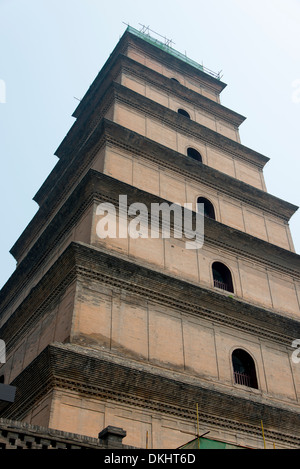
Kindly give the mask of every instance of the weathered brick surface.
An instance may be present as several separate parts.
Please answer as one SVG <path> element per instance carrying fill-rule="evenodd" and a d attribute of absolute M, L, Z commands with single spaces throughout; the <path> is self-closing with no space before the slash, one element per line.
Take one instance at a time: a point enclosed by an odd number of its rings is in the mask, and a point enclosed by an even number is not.
<path fill-rule="evenodd" d="M 99 403 L 107 401 L 124 404 L 134 412 L 139 408 L 145 413 L 149 410 L 154 415 L 177 417 L 181 422 L 196 421 L 195 403 L 199 404 L 199 416 L 202 426 L 212 426 L 221 430 L 243 435 L 243 439 L 260 438 L 260 421 L 263 416 L 267 437 L 282 447 L 300 447 L 299 410 L 296 405 L 287 407 L 259 398 L 249 398 L 241 395 L 238 391 L 218 391 L 214 385 L 197 379 L 191 379 L 186 376 L 154 368 L 150 369 L 147 365 L 142 366 L 123 358 L 112 357 L 74 345 L 52 344 L 13 382 L 19 389 L 16 402 L 3 412 L 4 418 L 24 419 L 24 401 L 28 403 L 28 410 L 50 388 L 74 392 L 86 400 L 93 398 L 97 399 Z M 60 412 L 58 406 L 55 412 Z"/>

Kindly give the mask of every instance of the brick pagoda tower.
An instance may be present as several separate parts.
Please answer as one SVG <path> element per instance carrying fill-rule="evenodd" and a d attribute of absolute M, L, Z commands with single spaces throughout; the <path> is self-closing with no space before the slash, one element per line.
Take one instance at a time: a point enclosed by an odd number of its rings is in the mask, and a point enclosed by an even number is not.
<path fill-rule="evenodd" d="M 18 266 L 0 293 L 0 337 L 6 344 L 6 362 L 0 368 L 2 382 L 16 386 L 15 402 L 2 403 L 0 417 L 95 438 L 103 427 L 121 427 L 128 433 L 123 443 L 141 448 L 177 448 L 192 440 L 197 432 L 207 435 L 199 442 L 257 448 L 263 448 L 262 421 L 267 448 L 300 448 L 300 365 L 292 360 L 293 340 L 300 338 L 300 258 L 295 252 L 288 224 L 297 207 L 267 193 L 262 170 L 269 159 L 240 143 L 239 128 L 245 117 L 221 105 L 220 94 L 226 86 L 219 77 L 149 35 L 128 27 L 109 58 L 74 112 L 75 122 L 57 150 L 58 162 L 35 196 L 39 209 L 11 250 Z M 98 211 L 99 204 L 108 203 L 116 207 L 118 230 L 127 231 L 126 219 L 118 204 L 120 195 L 127 196 L 127 208 L 137 202 L 150 209 L 152 203 L 192 203 L 194 220 L 199 203 L 204 205 L 205 240 L 202 249 L 186 249 L 186 238 L 174 236 L 175 218 L 170 238 L 130 237 L 100 238 L 97 229 L 101 216 Z"/>

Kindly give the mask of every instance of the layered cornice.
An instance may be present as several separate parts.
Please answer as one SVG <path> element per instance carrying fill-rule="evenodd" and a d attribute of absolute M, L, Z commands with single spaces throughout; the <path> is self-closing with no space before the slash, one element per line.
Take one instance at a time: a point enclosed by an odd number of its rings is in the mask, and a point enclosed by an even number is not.
<path fill-rule="evenodd" d="M 55 390 L 75 393 L 85 397 L 107 402 L 114 402 L 134 408 L 139 408 L 149 412 L 153 415 L 161 414 L 189 421 L 197 421 L 195 402 L 198 403 L 199 413 L 202 428 L 206 426 L 225 431 L 256 438 L 261 438 L 260 420 L 264 422 L 265 437 L 270 441 L 296 448 L 300 445 L 299 424 L 299 409 L 292 405 L 286 406 L 258 397 L 251 396 L 251 400 L 244 394 L 234 391 L 227 391 L 215 384 L 210 384 L 198 378 L 191 378 L 186 375 L 157 368 L 149 365 L 142 365 L 129 360 L 107 355 L 70 344 L 52 343 L 13 381 L 18 390 L 15 402 L 1 413 L 4 418 L 24 419 L 32 407 L 50 392 Z"/>
<path fill-rule="evenodd" d="M 28 249 L 27 255 L 28 259 L 34 258 L 36 262 L 46 252 L 51 250 L 76 222 L 87 207 L 94 201 L 108 201 L 118 206 L 120 194 L 128 194 L 128 206 L 135 202 L 144 202 L 151 214 L 151 203 L 161 203 L 166 202 L 170 204 L 174 203 L 161 198 L 94 170 L 89 170 L 48 224 L 44 226 L 47 216 L 42 211 L 38 212 L 32 221 L 28 230 L 24 232 L 11 252 L 17 257 L 24 255 L 24 250 Z M 230 252 L 238 253 L 247 258 L 254 259 L 259 263 L 274 267 L 291 275 L 299 276 L 299 255 L 238 230 L 211 219 L 205 219 L 205 242 L 217 246 L 222 247 Z M 35 241 L 32 233 L 38 232 L 41 228 L 45 228 Z M 30 243 L 32 246 L 29 250 Z"/>
<path fill-rule="evenodd" d="M 104 117 L 107 110 L 116 102 L 120 102 L 126 105 L 131 109 L 135 109 L 144 115 L 156 119 L 161 123 L 188 136 L 198 139 L 232 156 L 250 164 L 260 169 L 262 169 L 269 160 L 269 158 L 235 141 L 216 132 L 161 105 L 118 83 L 113 82 L 101 97 L 99 95 L 99 101 L 94 103 L 93 112 L 88 118 L 82 115 L 73 125 L 55 153 L 59 158 L 68 157 L 77 149 L 81 147 L 92 134 L 102 117 Z"/>
<path fill-rule="evenodd" d="M 108 59 L 97 76 L 80 102 L 73 114 L 74 117 L 78 117 L 86 107 L 88 102 L 90 101 L 90 97 L 97 93 L 99 85 L 107 73 L 110 73 L 110 69 L 114 64 L 118 55 L 126 55 L 127 51 L 130 46 L 141 50 L 142 54 L 153 58 L 163 64 L 167 67 L 179 72 L 188 77 L 194 78 L 199 82 L 218 93 L 220 93 L 227 85 L 223 82 L 179 59 L 143 40 L 127 30 L 125 32 Z"/>
<path fill-rule="evenodd" d="M 82 347 L 72 343 L 72 337 L 70 343 L 49 345 L 12 383 L 17 389 L 15 402 L 5 409 L 0 406 L 0 416 L 8 418 L 23 419 L 34 405 L 53 390 L 73 391 L 85 397 L 121 403 L 185 419 L 194 418 L 195 402 L 199 403 L 200 417 L 203 424 L 234 431 L 242 431 L 249 436 L 259 434 L 259 422 L 263 418 L 268 437 L 291 445 L 298 444 L 297 424 L 299 417 L 299 410 L 295 402 L 284 403 L 260 393 L 251 393 L 251 400 L 248 391 L 230 388 L 218 381 L 211 381 L 184 371 L 167 370 L 142 360 L 133 360 L 126 356 L 89 347 Z M 116 254 L 78 243 L 71 243 L 0 330 L 0 335 L 6 342 L 9 355 L 57 304 L 70 284 L 76 282 L 79 287 L 97 283 L 111 289 L 112 294 L 129 293 L 145 302 L 154 303 L 179 311 L 183 315 L 194 316 L 214 325 L 230 327 L 232 332 L 239 331 L 286 347 L 290 350 L 292 341 L 300 335 L 300 323 L 265 309 L 257 307 L 208 289 L 203 288 L 134 263 Z"/>
<path fill-rule="evenodd" d="M 99 101 L 99 97 L 103 94 L 104 90 L 108 88 L 112 81 L 116 81 L 122 72 L 130 74 L 159 89 L 165 93 L 171 94 L 182 100 L 184 100 L 191 105 L 197 106 L 208 113 L 212 116 L 223 120 L 237 127 L 241 125 L 246 118 L 245 117 L 206 97 L 201 94 L 182 85 L 161 74 L 126 56 L 120 54 L 112 61 L 110 67 L 106 66 L 97 77 L 93 86 L 86 95 L 80 111 L 77 109 L 72 116 L 78 118 L 82 116 L 88 116 L 93 109 L 94 103 Z"/>
<path fill-rule="evenodd" d="M 38 240 L 29 251 L 1 291 L 0 296 L 0 310 L 3 314 L 12 301 L 16 300 L 26 286 L 45 264 L 66 237 L 72 228 L 80 219 L 88 206 L 94 203 L 109 202 L 118 206 L 118 194 L 127 194 L 128 200 L 128 206 L 137 201 L 145 204 L 148 208 L 150 214 L 150 207 L 153 202 L 162 203 L 167 201 L 97 172 L 90 170 L 73 192 L 40 236 Z M 209 246 L 214 249 L 219 249 L 256 263 L 264 268 L 270 269 L 297 279 L 300 275 L 299 262 L 299 255 L 275 246 L 210 219 L 205 219 L 205 233 L 204 246 Z M 221 303 L 224 304 L 224 295 L 216 293 L 211 289 L 203 289 L 200 284 L 193 287 L 207 292 L 208 298 L 219 298 Z M 227 301 L 236 301 L 240 308 L 247 308 L 247 303 L 234 298 Z M 262 325 L 266 323 L 266 310 L 264 309 Z M 273 309 L 268 314 L 272 317 L 277 317 Z M 173 277 L 166 275 L 173 282 Z M 164 287 L 161 291 L 167 291 Z M 198 303 L 203 304 L 202 300 Z"/>
<path fill-rule="evenodd" d="M 120 253 L 110 251 L 104 248 L 98 248 L 81 243 L 72 242 L 49 269 L 20 305 L 0 329 L 0 336 L 5 341 L 7 348 L 7 354 L 44 316 L 57 302 L 69 285 L 75 282 L 85 283 L 97 282 L 115 290 L 130 292 L 144 300 L 148 300 L 179 311 L 184 314 L 196 316 L 216 324 L 229 326 L 233 329 L 247 333 L 253 334 L 257 337 L 278 343 L 290 348 L 292 342 L 300 336 L 300 325 L 298 321 L 266 308 L 251 304 L 231 295 L 226 295 L 214 289 L 185 281 L 161 271 L 152 266 L 140 265 Z M 0 305 L 2 312 L 9 299 L 13 299 L 24 284 L 26 280 L 27 273 L 21 265 L 9 286 L 9 290 L 1 294 Z"/>
<path fill-rule="evenodd" d="M 182 100 L 184 100 L 191 105 L 197 106 L 211 115 L 217 118 L 222 119 L 238 128 L 245 120 L 247 118 L 219 103 L 214 101 L 195 91 L 190 89 L 183 85 L 162 75 L 155 71 L 144 66 L 138 62 L 136 62 L 127 57 L 120 57 L 119 64 L 124 66 L 119 70 L 129 72 L 139 78 L 165 92 L 167 92 Z"/>
<path fill-rule="evenodd" d="M 93 157 L 104 143 L 113 145 L 122 148 L 131 154 L 136 155 L 181 175 L 194 182 L 199 182 L 218 191 L 282 219 L 287 223 L 298 207 L 244 182 L 194 160 L 134 132 L 107 119 L 103 119 L 99 124 L 90 138 L 77 154 L 76 152 L 71 161 L 63 158 L 57 164 L 33 199 L 40 205 L 48 200 L 48 207 L 54 207 L 64 194 L 66 189 L 73 186 L 80 177 L 83 170 L 84 163 L 90 164 Z"/>

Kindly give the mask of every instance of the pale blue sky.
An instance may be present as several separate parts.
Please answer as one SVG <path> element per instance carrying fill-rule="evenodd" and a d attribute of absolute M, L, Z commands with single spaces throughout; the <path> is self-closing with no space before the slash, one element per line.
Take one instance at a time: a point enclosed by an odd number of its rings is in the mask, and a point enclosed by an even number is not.
<path fill-rule="evenodd" d="M 184 0 L 120 1 L 80 0 L 0 0 L 0 81 L 6 85 L 6 103 L 0 103 L 0 146 L 1 168 L 0 194 L 1 220 L 0 249 L 0 288 L 15 270 L 15 262 L 9 251 L 37 210 L 33 197 L 57 161 L 54 153 L 73 122 L 72 113 L 82 97 L 109 56 L 126 27 L 125 22 L 138 29 L 140 23 L 175 41 L 174 48 L 216 72 L 222 70 L 223 79 L 228 85 L 222 95 L 222 104 L 248 117 L 240 130 L 242 143 L 271 158 L 265 169 L 265 177 L 268 191 L 274 195 L 300 206 L 299 187 L 300 160 L 299 141 L 299 125 L 300 103 L 300 91 L 300 0 Z M 296 249 L 300 253 L 300 210 L 293 218 L 290 225 Z"/>

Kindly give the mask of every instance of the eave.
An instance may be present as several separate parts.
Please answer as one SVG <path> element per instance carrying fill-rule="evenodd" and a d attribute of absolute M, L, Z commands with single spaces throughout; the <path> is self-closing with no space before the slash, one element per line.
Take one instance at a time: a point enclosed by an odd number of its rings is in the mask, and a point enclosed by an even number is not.
<path fill-rule="evenodd" d="M 144 53 L 148 54 L 160 62 L 165 64 L 169 67 L 174 69 L 185 75 L 194 77 L 202 82 L 220 94 L 227 85 L 223 82 L 175 57 L 145 41 L 126 30 L 108 59 L 80 102 L 73 114 L 74 117 L 78 117 L 82 110 L 86 105 L 86 101 L 88 100 L 90 95 L 93 95 L 99 84 L 99 79 L 101 82 L 101 76 L 107 72 L 119 54 L 126 54 L 129 46 L 132 45 L 142 49 Z"/>
<path fill-rule="evenodd" d="M 224 120 L 238 128 L 244 122 L 246 118 L 238 113 L 226 107 L 183 85 L 174 81 L 163 75 L 124 55 L 120 54 L 112 59 L 97 76 L 92 87 L 85 96 L 82 105 L 73 113 L 73 117 L 78 118 L 84 113 L 85 117 L 89 113 L 89 109 L 93 111 L 94 101 L 98 102 L 100 97 L 113 81 L 122 73 L 130 73 L 146 82 L 150 85 L 154 86 L 166 93 L 172 94 L 178 98 L 198 107 L 216 117 Z"/>
<path fill-rule="evenodd" d="M 206 165 L 200 163 L 160 144 L 107 119 L 103 119 L 99 124 L 90 140 L 85 143 L 80 151 L 76 153 L 71 161 L 63 158 L 58 162 L 33 199 L 41 206 L 47 201 L 47 205 L 54 208 L 56 203 L 60 200 L 62 191 L 61 189 L 76 184 L 76 179 L 82 176 L 82 166 L 84 159 L 91 161 L 92 155 L 96 154 L 102 144 L 109 143 L 126 149 L 133 154 L 154 162 L 181 175 L 194 182 L 199 182 L 250 205 L 280 218 L 287 222 L 298 209 L 298 207 L 244 182 Z"/>
<path fill-rule="evenodd" d="M 145 115 L 158 120 L 171 128 L 188 136 L 201 140 L 210 145 L 258 168 L 262 170 L 265 165 L 270 159 L 266 156 L 247 147 L 238 142 L 220 134 L 213 130 L 181 115 L 176 112 L 117 83 L 113 82 L 93 106 L 93 114 L 86 115 L 84 114 L 75 122 L 58 148 L 55 153 L 58 158 L 67 157 L 77 149 L 75 148 L 80 148 L 91 135 L 100 120 L 100 116 L 104 117 L 106 107 L 116 102 L 120 102 L 128 106 L 129 109 L 135 109 Z"/>
<path fill-rule="evenodd" d="M 0 306 L 2 300 L 7 294 L 11 295 L 15 292 L 10 286 L 14 277 L 18 279 L 18 273 L 23 272 L 22 277 L 16 286 L 17 291 L 24 283 L 29 281 L 31 274 L 45 264 L 48 257 L 57 248 L 62 237 L 65 237 L 75 224 L 89 204 L 104 202 L 109 202 L 117 206 L 119 202 L 119 194 L 126 194 L 128 198 L 128 206 L 137 201 L 145 204 L 150 213 L 152 203 L 170 202 L 105 175 L 96 171 L 90 170 L 84 177 L 30 248 L 12 276 L 2 289 L 0 296 Z M 213 220 L 205 219 L 205 236 L 204 245 L 208 244 L 214 248 L 222 249 L 228 252 L 269 268 L 296 278 L 300 278 L 300 256 L 296 254 L 240 231 Z M 25 234 L 18 240 L 18 247 L 20 254 L 27 242 Z M 43 215 L 38 213 L 33 222 L 39 227 L 44 223 Z"/>
<path fill-rule="evenodd" d="M 97 282 L 121 291 L 125 291 L 136 296 L 161 305 L 165 305 L 184 314 L 200 318 L 206 321 L 229 326 L 234 330 L 252 334 L 263 339 L 291 347 L 292 341 L 298 338 L 300 333 L 300 322 L 279 312 L 252 304 L 231 294 L 224 294 L 215 289 L 184 280 L 152 266 L 137 262 L 118 252 L 77 242 L 71 242 L 54 263 L 43 275 L 39 281 L 5 322 L 0 329 L 1 336 L 6 343 L 8 354 L 35 323 L 39 323 L 47 312 L 50 304 L 56 301 L 72 282 L 86 283 Z M 26 265 L 21 264 L 11 278 L 8 286 L 0 293 L 0 309 L 4 310 L 10 299 L 14 299 L 19 290 L 30 274 Z"/>
<path fill-rule="evenodd" d="M 200 377 L 191 379 L 183 373 L 175 372 L 169 373 L 166 369 L 148 365 L 140 365 L 132 360 L 105 354 L 73 344 L 52 343 L 12 382 L 19 390 L 16 402 L 1 414 L 5 418 L 24 419 L 34 405 L 50 392 L 57 390 L 63 393 L 74 393 L 85 398 L 97 399 L 101 402 L 114 402 L 157 415 L 163 414 L 173 419 L 189 421 L 196 419 L 195 401 L 199 404 L 199 417 L 202 425 L 228 432 L 228 428 L 242 436 L 248 435 L 252 438 L 262 440 L 260 422 L 263 415 L 265 436 L 269 441 L 282 442 L 298 449 L 300 443 L 299 424 L 299 408 L 295 405 L 286 405 L 258 396 L 249 395 L 238 390 L 230 391 L 217 383 L 210 383 Z"/>

